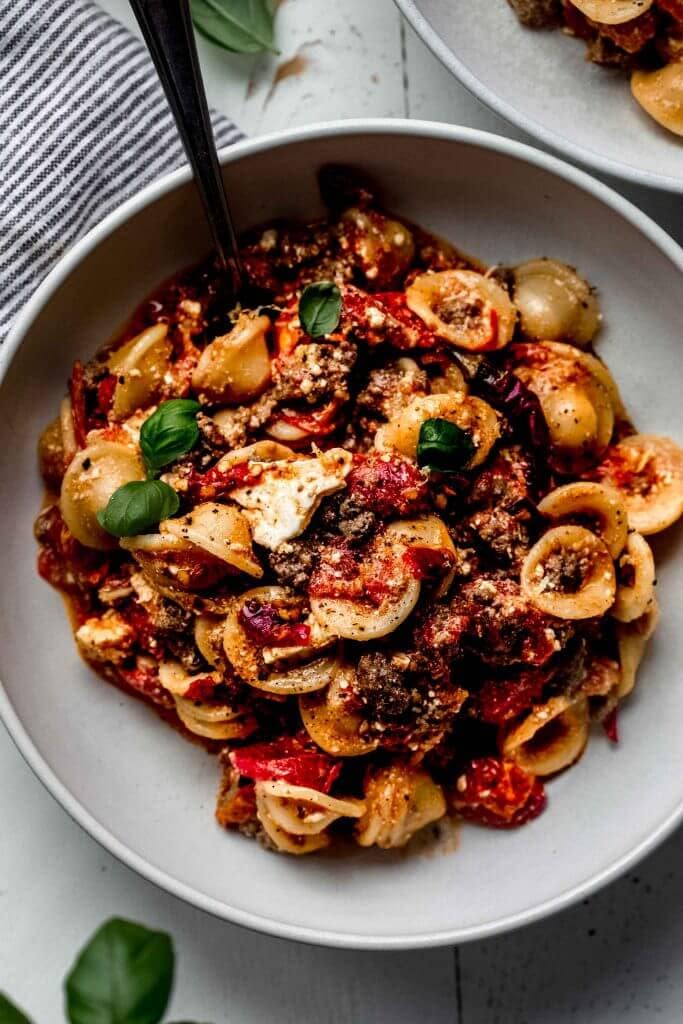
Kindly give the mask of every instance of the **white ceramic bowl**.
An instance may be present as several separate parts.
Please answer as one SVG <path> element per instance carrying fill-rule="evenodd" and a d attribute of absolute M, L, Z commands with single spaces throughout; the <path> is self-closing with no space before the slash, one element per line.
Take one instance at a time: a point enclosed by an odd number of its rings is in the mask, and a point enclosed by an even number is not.
<path fill-rule="evenodd" d="M 430 49 L 461 82 L 484 103 L 546 145 L 600 173 L 613 175 L 635 183 L 683 193 L 683 139 L 657 125 L 633 100 L 626 74 L 585 62 L 585 43 L 568 38 L 560 31 L 538 31 L 523 27 L 505 0 L 395 0 L 398 6 Z"/>
<path fill-rule="evenodd" d="M 0 355 L 0 461 L 3 580 L 0 595 L 0 710 L 12 735 L 34 770 L 70 814 L 115 855 L 174 894 L 227 919 L 283 936 L 326 944 L 382 948 L 425 946 L 473 939 L 527 922 L 565 906 L 616 876 L 658 843 L 683 815 L 683 635 L 678 618 L 683 545 L 668 544 L 659 575 L 663 621 L 638 690 L 622 717 L 623 743 L 615 750 L 598 734 L 581 763 L 550 785 L 549 811 L 528 827 L 509 834 L 463 827 L 458 851 L 425 857 L 367 852 L 332 858 L 276 856 L 212 823 L 218 769 L 215 760 L 162 724 L 151 710 L 95 677 L 77 656 L 60 596 L 36 576 L 32 523 L 42 498 L 35 455 L 38 432 L 55 412 L 74 358 L 90 356 L 155 285 L 208 250 L 205 228 L 187 172 L 181 171 L 148 188 L 105 220 L 64 257 L 24 310 Z M 379 121 L 316 126 L 240 144 L 224 153 L 224 172 L 241 228 L 275 215 L 309 216 L 320 209 L 314 172 L 323 162 L 344 161 L 365 168 L 381 183 L 385 204 L 491 262 L 552 254 L 576 264 L 600 288 L 607 325 L 599 347 L 615 371 L 638 424 L 683 438 L 680 407 L 680 299 L 683 253 L 662 231 L 619 196 L 570 167 L 518 144 L 471 130 L 414 122 Z M 48 835 L 44 837 L 46 870 L 59 872 Z"/>

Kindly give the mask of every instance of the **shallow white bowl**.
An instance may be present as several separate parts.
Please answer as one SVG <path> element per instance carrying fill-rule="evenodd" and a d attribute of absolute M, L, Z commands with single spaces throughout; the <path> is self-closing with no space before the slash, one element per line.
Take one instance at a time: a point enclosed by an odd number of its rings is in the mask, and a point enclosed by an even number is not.
<path fill-rule="evenodd" d="M 0 460 L 3 579 L 0 594 L 0 712 L 24 756 L 65 809 L 108 849 L 146 877 L 192 903 L 227 919 L 283 936 L 326 944 L 383 948 L 425 946 L 467 940 L 510 928 L 557 910 L 610 880 L 655 846 L 683 815 L 683 633 L 677 620 L 683 549 L 669 542 L 659 577 L 664 619 L 637 692 L 622 716 L 623 743 L 615 750 L 598 734 L 580 764 L 551 785 L 549 810 L 532 825 L 509 834 L 464 827 L 458 852 L 430 856 L 372 853 L 296 859 L 265 853 L 257 844 L 220 830 L 211 820 L 218 773 L 216 762 L 159 721 L 151 710 L 98 679 L 77 657 L 61 598 L 36 576 L 32 525 L 42 494 L 35 456 L 37 434 L 57 409 L 73 359 L 89 357 L 158 282 L 207 251 L 208 240 L 187 172 L 163 179 L 120 208 L 65 256 L 25 309 L 0 354 Z M 314 172 L 325 161 L 344 161 L 364 168 L 381 182 L 384 203 L 490 262 L 552 254 L 576 264 L 600 288 L 607 325 L 599 347 L 615 371 L 638 424 L 682 438 L 680 403 L 680 299 L 683 253 L 662 231 L 619 196 L 570 167 L 519 144 L 474 131 L 422 123 L 379 121 L 311 127 L 241 144 L 224 153 L 224 170 L 241 228 L 275 215 L 309 216 L 320 209 Z M 49 871 L 60 871 L 45 836 L 45 863 Z"/>
<path fill-rule="evenodd" d="M 395 0 L 398 6 L 430 49 L 461 82 L 484 103 L 546 145 L 600 173 L 610 174 L 638 184 L 683 193 L 683 139 L 658 126 L 632 98 L 627 74 L 585 62 L 585 43 L 567 37 L 560 31 L 538 31 L 523 27 L 505 0 Z"/>

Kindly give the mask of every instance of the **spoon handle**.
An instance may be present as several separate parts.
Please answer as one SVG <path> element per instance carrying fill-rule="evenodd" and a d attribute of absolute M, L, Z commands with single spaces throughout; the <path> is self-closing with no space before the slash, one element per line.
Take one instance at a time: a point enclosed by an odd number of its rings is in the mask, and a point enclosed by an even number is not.
<path fill-rule="evenodd" d="M 209 225 L 220 264 L 228 275 L 234 298 L 240 293 L 243 283 L 243 274 L 238 253 L 237 242 L 219 165 L 193 31 L 188 0 L 129 0 L 138 21 L 170 106 L 192 170 Z"/>

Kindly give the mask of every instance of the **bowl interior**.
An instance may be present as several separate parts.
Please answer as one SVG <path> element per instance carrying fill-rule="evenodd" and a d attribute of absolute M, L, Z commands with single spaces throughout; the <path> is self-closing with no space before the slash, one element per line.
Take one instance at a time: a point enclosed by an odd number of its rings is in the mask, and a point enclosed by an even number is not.
<path fill-rule="evenodd" d="M 4 577 L 0 595 L 0 672 L 8 698 L 34 750 L 79 805 L 76 814 L 101 840 L 118 842 L 132 864 L 182 896 L 229 918 L 289 936 L 346 944 L 413 945 L 472 937 L 535 914 L 611 869 L 662 830 L 680 808 L 683 791 L 683 691 L 679 679 L 683 653 L 683 632 L 677 626 L 683 545 L 661 544 L 660 596 L 664 619 L 644 669 L 639 689 L 622 714 L 622 744 L 615 750 L 597 733 L 581 764 L 551 784 L 549 810 L 533 824 L 509 835 L 465 827 L 455 853 L 399 855 L 374 853 L 295 859 L 266 853 L 256 844 L 218 829 L 211 818 L 218 773 L 216 762 L 159 722 L 153 712 L 96 678 L 78 658 L 60 597 L 36 576 L 32 523 L 43 496 L 35 456 L 38 433 L 57 409 L 73 359 L 88 357 L 155 285 L 208 249 L 202 219 L 191 187 L 183 183 L 165 192 L 94 246 L 49 296 L 31 323 L 0 388 L 0 468 Z M 682 439 L 678 371 L 680 355 L 680 269 L 623 216 L 577 186 L 510 153 L 493 151 L 473 138 L 458 141 L 452 129 L 384 129 L 259 144 L 226 156 L 225 174 L 242 228 L 274 215 L 310 216 L 319 209 L 314 170 L 327 161 L 343 161 L 365 168 L 381 183 L 384 203 L 488 261 L 513 261 L 549 254 L 576 264 L 600 290 L 606 323 L 598 348 L 615 372 L 637 425 Z"/>
<path fill-rule="evenodd" d="M 585 61 L 585 44 L 560 32 L 524 29 L 506 0 L 397 0 L 430 46 L 436 44 L 438 54 L 456 75 L 501 114 L 572 159 L 578 159 L 601 171 L 616 174 L 637 182 L 683 191 L 683 140 L 657 125 L 631 97 L 627 74 Z"/>

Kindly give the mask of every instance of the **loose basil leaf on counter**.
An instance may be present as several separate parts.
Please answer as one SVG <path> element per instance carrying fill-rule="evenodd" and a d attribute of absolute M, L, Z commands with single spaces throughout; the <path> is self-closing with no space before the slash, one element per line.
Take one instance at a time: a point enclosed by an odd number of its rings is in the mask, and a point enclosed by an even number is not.
<path fill-rule="evenodd" d="M 217 45 L 229 51 L 239 53 L 278 52 L 274 45 L 275 0 L 191 0 L 191 9 L 193 22 L 198 31 Z"/>
<path fill-rule="evenodd" d="M 327 281 L 322 281 L 307 286 L 304 290 L 299 301 L 298 311 L 302 327 L 309 336 L 315 338 L 329 334 L 336 329 L 340 321 L 342 301 L 340 291 L 335 283 Z"/>
<path fill-rule="evenodd" d="M 469 434 L 452 422 L 439 418 L 425 420 L 421 427 L 417 449 L 418 464 L 424 469 L 446 473 L 459 471 L 467 465 L 475 453 L 476 448 Z"/>
<path fill-rule="evenodd" d="M 105 509 L 97 513 L 97 518 L 101 526 L 112 535 L 118 537 L 126 537 L 135 536 L 156 527 L 159 522 L 172 516 L 179 510 L 179 498 L 176 492 L 167 484 L 160 480 L 131 481 L 116 490 L 111 496 Z"/>
<path fill-rule="evenodd" d="M 195 418 L 201 407 L 199 403 L 190 399 L 171 399 L 160 404 L 154 413 L 143 423 L 140 433 L 140 446 L 148 471 L 151 475 L 191 450 L 199 439 L 199 429 Z"/>
<path fill-rule="evenodd" d="M 66 1008 L 70 1024 L 159 1024 L 167 1006 L 173 981 L 174 955 L 171 940 L 167 934 L 150 930 L 138 924 L 120 919 L 111 919 L 98 930 L 80 954 L 65 982 Z"/>
<path fill-rule="evenodd" d="M 30 1019 L 13 1003 L 0 991 L 0 1024 L 31 1024 Z"/>

